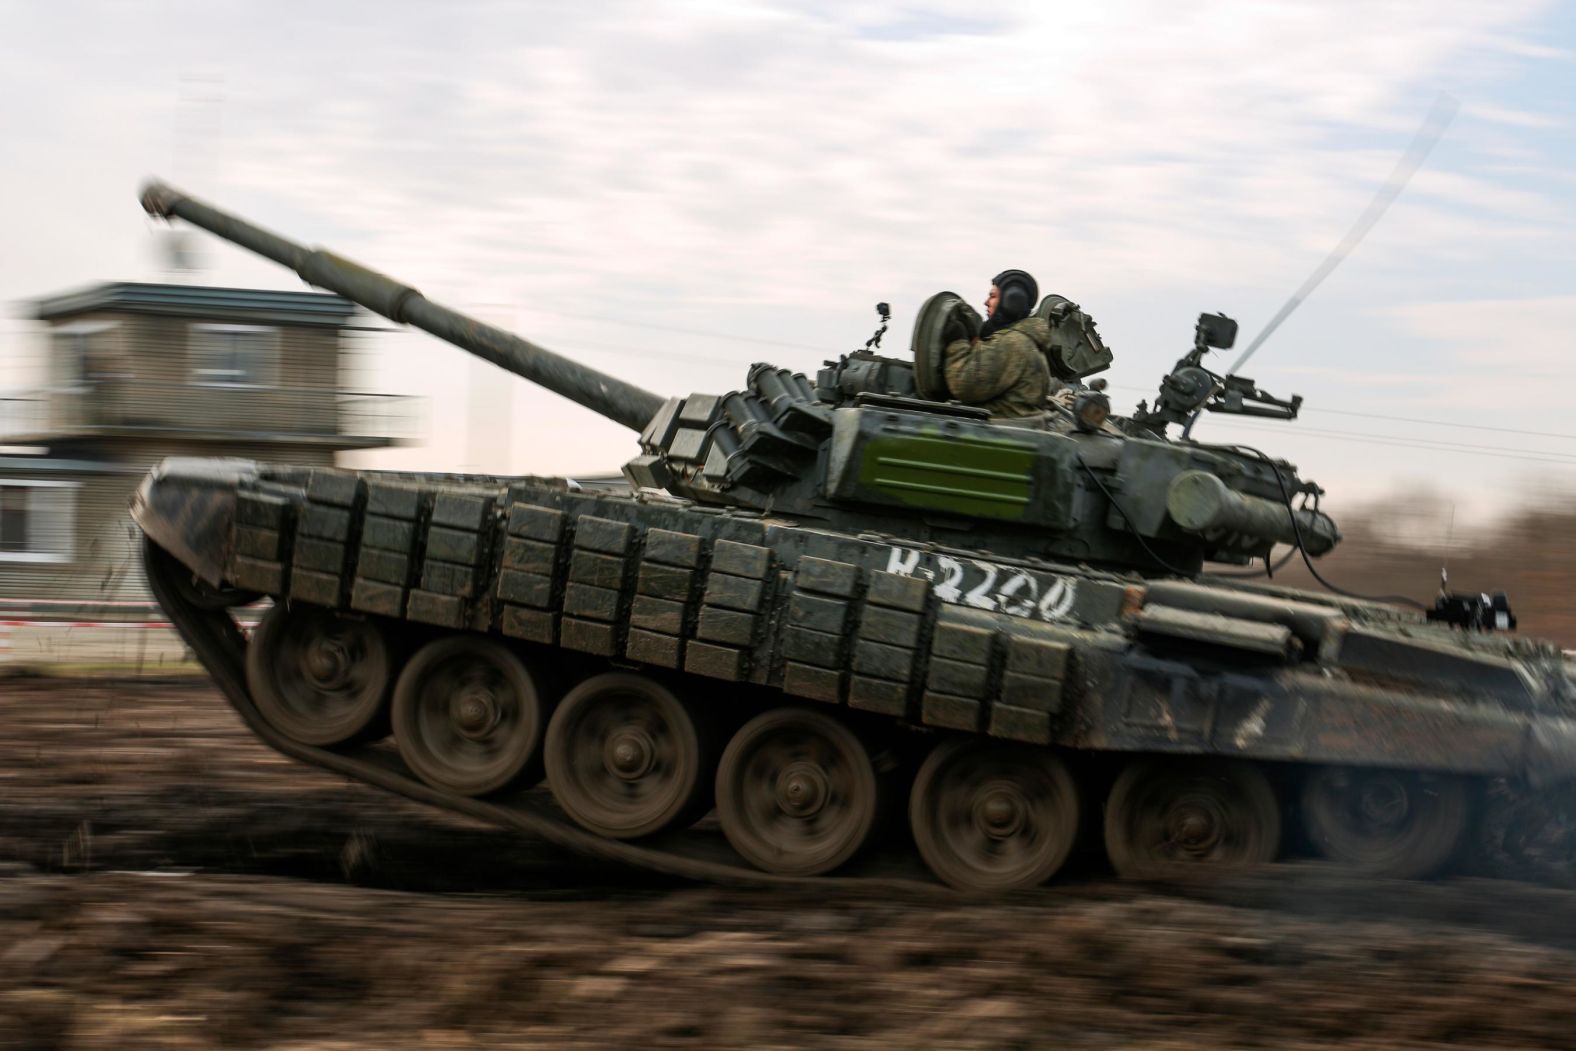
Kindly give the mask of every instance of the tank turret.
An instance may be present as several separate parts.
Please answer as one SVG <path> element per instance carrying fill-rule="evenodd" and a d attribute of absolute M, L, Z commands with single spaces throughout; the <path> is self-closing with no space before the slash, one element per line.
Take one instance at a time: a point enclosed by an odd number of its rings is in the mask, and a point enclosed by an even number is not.
<path fill-rule="evenodd" d="M 1312 555 L 1324 554 L 1340 539 L 1335 524 L 1314 505 L 1295 510 L 1292 500 L 1319 495 L 1290 465 L 1245 450 L 1168 438 L 1166 428 L 1204 410 L 1294 417 L 1300 401 L 1279 402 L 1237 377 L 1218 377 L 1199 364 L 1210 347 L 1229 346 L 1236 324 L 1218 314 L 1201 316 L 1192 350 L 1165 379 L 1154 409 L 1115 418 L 1103 393 L 1083 386 L 1083 378 L 1108 366 L 1110 358 L 1087 316 L 1061 296 L 1046 296 L 1038 312 L 1065 334 L 1048 355 L 1051 372 L 1064 384 L 1039 420 L 1005 422 L 949 399 L 942 368 L 947 341 L 978 326 L 978 317 L 953 293 L 939 293 L 924 304 L 917 316 L 910 359 L 879 355 L 879 332 L 862 349 L 825 364 L 814 377 L 761 362 L 752 366 L 740 391 L 664 398 L 429 300 L 413 287 L 320 248 L 307 248 L 155 181 L 141 195 L 148 213 L 187 221 L 292 269 L 307 283 L 333 291 L 393 321 L 411 324 L 640 433 L 640 452 L 623 469 L 631 484 L 703 503 L 763 511 L 850 532 L 878 532 L 925 542 L 962 543 L 1008 556 L 1050 559 L 1144 572 L 1190 575 L 1208 561 L 1240 563 L 1267 556 L 1275 543 L 1295 543 Z"/>

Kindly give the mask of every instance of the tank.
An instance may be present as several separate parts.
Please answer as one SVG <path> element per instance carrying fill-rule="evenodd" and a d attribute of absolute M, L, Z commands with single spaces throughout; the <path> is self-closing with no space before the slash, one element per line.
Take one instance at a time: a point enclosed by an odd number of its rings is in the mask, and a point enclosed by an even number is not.
<path fill-rule="evenodd" d="M 1118 417 L 1095 378 L 1112 360 L 1087 313 L 1057 295 L 1039 305 L 1056 334 L 1047 361 L 1060 384 L 1040 416 L 1005 422 L 950 399 L 942 366 L 947 341 L 976 332 L 979 316 L 949 292 L 920 308 L 908 357 L 882 356 L 878 333 L 813 376 L 756 363 L 738 391 L 664 398 L 428 300 L 413 288 L 320 249 L 308 249 L 156 182 L 141 197 L 152 216 L 182 219 L 262 255 L 390 320 L 420 328 L 637 432 L 626 491 L 590 491 L 567 479 L 290 468 L 237 460 L 170 459 L 151 472 L 132 501 L 153 592 L 249 729 L 281 753 L 393 792 L 602 856 L 692 877 L 763 882 L 914 871 L 914 854 L 940 882 L 976 892 L 1021 889 L 1052 879 L 1076 851 L 1101 849 L 1121 877 L 1227 874 L 1307 851 L 1368 873 L 1421 878 L 1483 851 L 1540 865 L 1560 853 L 1559 800 L 1576 769 L 1576 692 L 1560 649 L 1516 636 L 1504 597 L 1444 596 L 1432 611 L 1284 587 L 1242 575 L 1281 543 L 1312 559 L 1340 541 L 1317 485 L 1260 451 L 1190 440 L 1192 421 L 1204 410 L 1294 419 L 1300 406 L 1204 364 L 1236 336 L 1231 319 L 1207 313 L 1152 404 Z M 231 611 L 266 595 L 273 602 L 248 638 Z"/>

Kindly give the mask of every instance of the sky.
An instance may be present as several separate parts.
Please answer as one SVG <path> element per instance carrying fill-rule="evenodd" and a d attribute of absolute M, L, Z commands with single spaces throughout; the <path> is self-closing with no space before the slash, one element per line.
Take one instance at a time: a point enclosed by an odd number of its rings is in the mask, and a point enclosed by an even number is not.
<path fill-rule="evenodd" d="M 0 1 L 0 194 L 9 203 L 0 226 L 0 384 L 27 383 L 42 354 L 27 300 L 98 280 L 165 280 L 169 234 L 136 206 L 138 184 L 152 173 L 263 225 L 395 274 L 430 296 L 664 395 L 736 389 L 754 360 L 806 371 L 865 343 L 880 299 L 895 307 L 886 349 L 905 355 L 914 310 L 940 288 L 982 300 L 991 274 L 1015 266 L 1084 306 L 1117 356 L 1108 378 L 1118 412 L 1131 409 L 1188 348 L 1199 311 L 1227 312 L 1249 340 L 1344 234 L 1384 181 L 1441 91 L 1461 110 L 1410 187 L 1359 248 L 1265 345 L 1245 371 L 1275 395 L 1302 394 L 1305 413 L 1292 424 L 1208 416 L 1195 437 L 1247 442 L 1292 460 L 1329 490 L 1329 510 L 1434 487 L 1470 522 L 1531 495 L 1576 493 L 1576 5 L 1529 0 L 1393 2 L 779 3 L 756 0 L 663 3 L 55 3 Z M 624 429 L 417 332 L 363 336 L 366 388 L 419 397 L 418 445 L 354 457 L 358 465 L 551 474 L 613 471 L 638 450 Z M 300 288 L 294 275 L 198 233 L 193 239 L 206 283 Z"/>

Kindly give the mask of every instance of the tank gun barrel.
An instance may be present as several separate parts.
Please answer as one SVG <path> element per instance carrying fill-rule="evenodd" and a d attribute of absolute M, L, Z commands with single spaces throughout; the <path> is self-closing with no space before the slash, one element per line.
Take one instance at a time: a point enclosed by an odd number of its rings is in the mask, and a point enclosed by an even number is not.
<path fill-rule="evenodd" d="M 665 402 L 660 396 L 566 358 L 508 332 L 431 301 L 411 286 L 320 248 L 308 248 L 187 195 L 157 180 L 145 185 L 140 202 L 149 214 L 163 218 L 177 217 L 295 271 L 308 284 L 330 290 L 392 321 L 414 326 L 638 432 L 642 430 Z"/>

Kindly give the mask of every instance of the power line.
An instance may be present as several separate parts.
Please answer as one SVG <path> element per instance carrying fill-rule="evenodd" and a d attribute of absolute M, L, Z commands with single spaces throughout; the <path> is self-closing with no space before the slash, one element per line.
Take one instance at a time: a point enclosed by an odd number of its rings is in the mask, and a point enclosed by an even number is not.
<path fill-rule="evenodd" d="M 1529 455 L 1524 451 L 1509 447 L 1477 445 L 1433 439 L 1303 427 L 1299 426 L 1289 432 L 1284 427 L 1260 426 L 1233 421 L 1232 426 L 1272 433 L 1375 444 L 1424 451 L 1453 452 L 1547 464 L 1576 466 L 1576 454 L 1568 455 L 1555 452 Z M 632 356 L 672 359 L 686 358 L 708 364 L 740 365 L 740 361 L 699 355 L 654 354 L 623 347 L 582 343 L 583 348 L 597 347 L 604 352 Z M 1554 437 L 1576 438 L 1576 436 L 1558 435 L 1487 427 L 1481 429 Z M 1374 414 L 1348 412 L 1343 414 L 1388 420 L 1397 418 Z M 1449 426 L 1456 426 L 1442 421 L 1414 421 Z M 1323 410 L 1337 413 L 1341 410 Z"/>
<path fill-rule="evenodd" d="M 652 324 L 611 317 L 601 318 L 561 311 L 544 309 L 539 311 L 578 320 L 656 330 L 810 352 L 824 358 L 852 352 L 807 344 L 750 337 L 710 330 Z M 1301 411 L 1413 424 L 1576 441 L 1576 434 L 1494 426 L 1450 420 L 1434 419 L 1330 408 L 1319 406 L 1304 406 Z M 621 345 L 575 340 L 580 346 L 628 356 L 688 361 L 696 364 L 739 365 L 742 359 L 713 355 L 646 351 Z M 1110 389 L 1153 395 L 1154 388 L 1111 383 Z"/>
<path fill-rule="evenodd" d="M 1576 434 L 1477 424 L 1453 420 L 1434 419 L 1330 408 L 1319 406 L 1304 406 L 1301 411 L 1413 424 L 1576 441 Z M 739 336 L 715 331 L 648 324 L 615 318 L 597 318 L 560 311 L 544 311 L 556 315 L 589 321 L 631 326 L 782 348 L 808 351 L 824 358 L 851 352 L 804 344 Z M 680 352 L 650 352 L 618 345 L 576 340 L 581 346 L 629 356 L 687 361 L 699 364 L 738 365 L 742 360 L 718 355 L 688 354 Z M 1154 388 L 1129 385 L 1111 384 L 1110 389 L 1143 394 L 1154 394 Z"/>
<path fill-rule="evenodd" d="M 1349 432 L 1298 428 L 1297 434 L 1326 439 L 1427 451 L 1444 452 L 1563 466 L 1576 466 L 1576 456 L 1568 457 L 1553 453 L 1543 456 L 1521 454 L 1503 451 L 1498 447 L 1474 446 L 1455 443 L 1432 442 L 1424 439 L 1409 439 Z M 1287 434 L 1283 428 L 1237 423 L 1235 427 L 1259 432 Z M 1229 444 L 1228 440 L 1217 444 Z"/>
<path fill-rule="evenodd" d="M 711 330 L 651 324 L 612 317 L 594 317 L 560 310 L 540 309 L 544 313 L 585 321 L 672 332 L 682 334 L 812 352 L 824 359 L 851 352 L 806 344 L 744 336 Z M 1302 411 L 1423 425 L 1576 441 L 1576 434 L 1494 426 L 1457 421 L 1414 417 L 1304 405 Z M 628 356 L 689 361 L 693 363 L 738 365 L 742 360 L 718 355 L 688 354 L 680 352 L 651 352 L 625 346 L 576 340 L 580 346 Z M 1154 388 L 1129 385 L 1111 384 L 1110 389 L 1153 395 Z"/>
<path fill-rule="evenodd" d="M 1374 444 L 1425 451 L 1451 452 L 1545 464 L 1576 466 L 1576 454 L 1568 455 L 1555 452 L 1540 455 L 1508 447 L 1478 445 L 1443 440 L 1304 427 L 1298 426 L 1289 432 L 1283 427 L 1269 427 L 1238 423 L 1233 420 L 1231 425 L 1266 432 Z M 578 341 L 580 348 L 563 348 L 564 352 L 573 353 L 578 349 L 587 349 L 624 356 L 673 360 L 687 360 L 703 364 L 740 366 L 742 361 L 714 356 L 648 352 L 622 346 Z M 1314 410 L 1324 412 L 1390 421 L 1400 421 L 1574 440 L 1576 436 L 1429 420 L 1386 416 L 1382 414 L 1335 410 Z M 1122 387 L 1117 389 L 1133 390 L 1141 388 Z"/>
<path fill-rule="evenodd" d="M 612 354 L 618 356 L 679 361 L 707 365 L 726 365 L 737 368 L 748 367 L 745 359 L 729 358 L 716 355 L 702 355 L 679 352 L 654 352 L 623 344 L 613 344 L 576 339 L 573 346 L 559 346 L 556 352 L 571 356 L 582 350 L 590 350 L 596 353 Z"/>
<path fill-rule="evenodd" d="M 847 351 L 830 351 L 825 348 L 801 343 L 750 336 L 732 332 L 724 332 L 630 320 L 625 318 L 589 316 L 573 312 L 533 307 L 531 311 L 579 320 L 703 337 L 788 349 L 807 350 L 821 355 L 843 353 Z"/>
<path fill-rule="evenodd" d="M 1460 422 L 1396 416 L 1379 413 L 1373 413 L 1317 407 L 1311 410 L 1315 412 L 1393 421 L 1512 434 L 1570 440 L 1576 440 L 1576 434 L 1570 434 L 1519 429 L 1477 424 L 1469 424 Z"/>
<path fill-rule="evenodd" d="M 1312 428 L 1301 428 L 1298 433 L 1313 435 L 1358 438 L 1382 441 L 1400 441 L 1423 446 L 1472 451 L 1500 452 L 1520 455 L 1526 453 L 1576 461 L 1576 455 L 1538 450 L 1524 450 L 1512 447 L 1481 445 L 1432 439 L 1410 438 L 1394 435 Z"/>
<path fill-rule="evenodd" d="M 1576 465 L 1576 458 L 1553 452 L 1543 455 L 1528 455 L 1523 451 L 1507 447 L 1474 445 L 1434 439 L 1299 427 L 1290 433 L 1304 436 L 1363 442 L 1424 451 L 1452 451 L 1473 455 L 1559 465 Z M 541 312 L 587 321 L 671 332 L 790 349 L 809 351 L 823 358 L 849 352 L 804 344 L 742 336 L 710 330 L 651 324 L 610 317 L 600 318 L 544 308 Z M 738 367 L 746 363 L 741 359 L 722 356 L 665 351 L 655 352 L 625 345 L 575 339 L 572 346 L 558 348 L 560 353 L 573 354 L 582 350 L 639 358 L 689 362 L 695 364 Z M 1388 414 L 1314 407 L 1301 411 L 1432 426 L 1576 441 L 1576 435 L 1424 418 L 1392 416 Z M 1151 388 L 1113 384 L 1110 389 L 1152 394 Z M 1286 434 L 1285 428 L 1235 424 L 1262 431 Z"/>
<path fill-rule="evenodd" d="M 1457 429 L 1474 430 L 1576 441 L 1576 434 L 1541 431 L 1467 423 L 1458 421 L 1400 416 L 1382 413 L 1335 409 L 1319 406 L 1304 406 L 1300 411 L 1307 413 L 1339 415 L 1393 422 L 1400 422 Z M 1154 388 L 1112 384 L 1111 389 L 1147 394 L 1154 394 Z"/>

